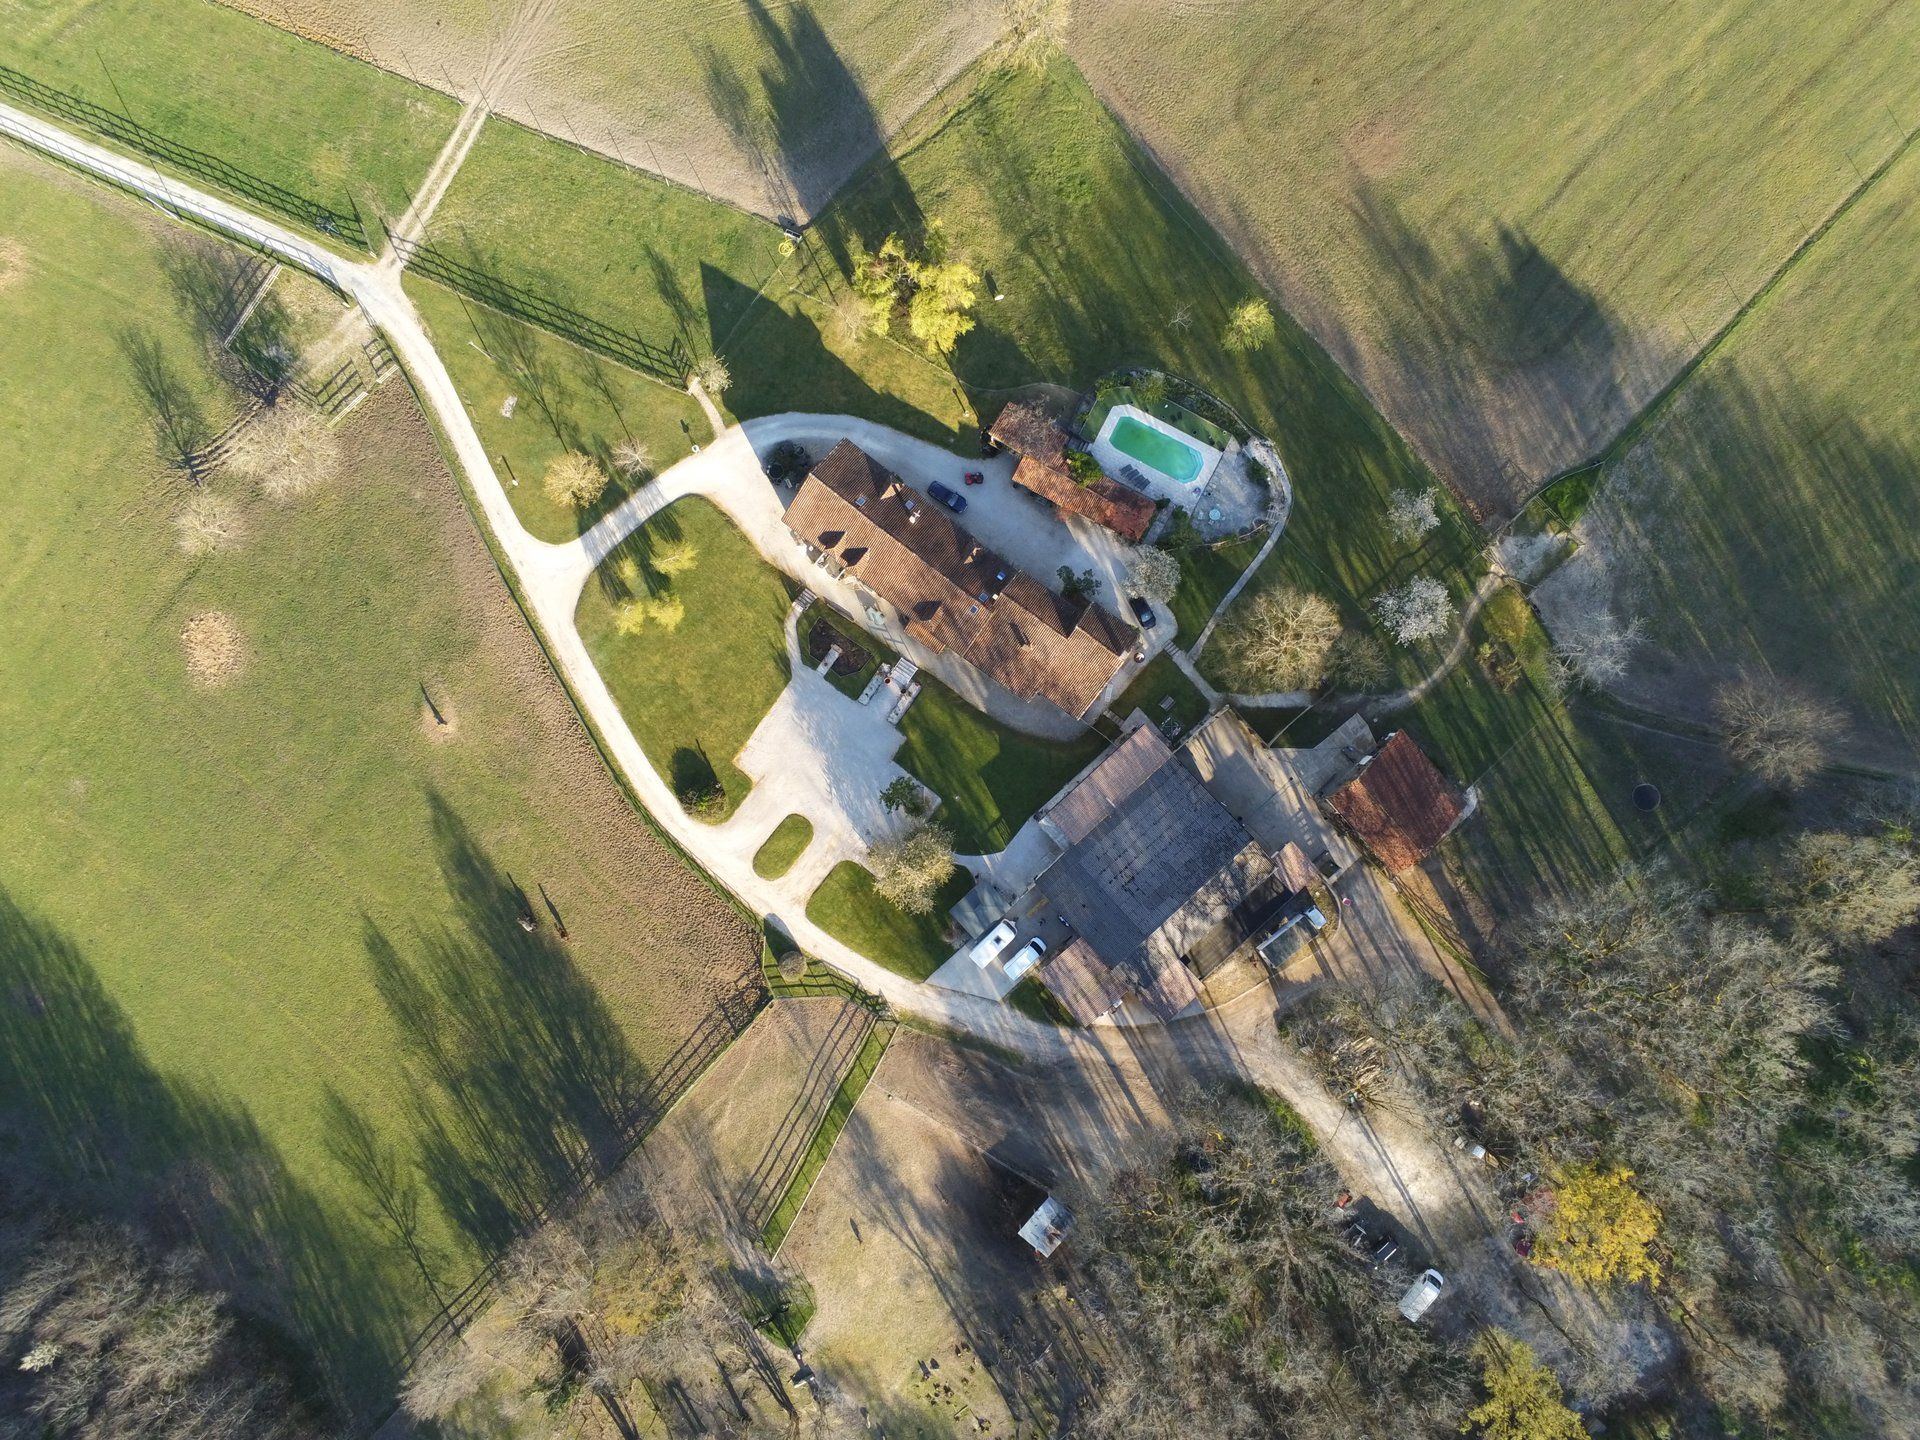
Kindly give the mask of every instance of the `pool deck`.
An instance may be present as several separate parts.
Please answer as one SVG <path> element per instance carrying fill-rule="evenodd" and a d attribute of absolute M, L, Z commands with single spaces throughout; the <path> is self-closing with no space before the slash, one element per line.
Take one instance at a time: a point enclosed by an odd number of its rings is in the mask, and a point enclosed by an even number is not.
<path fill-rule="evenodd" d="M 1165 499 L 1183 508 L 1195 508 L 1220 465 L 1222 452 L 1131 404 L 1121 404 L 1111 407 L 1089 449 L 1106 473 L 1129 483 L 1128 469 L 1145 479 L 1147 492 L 1155 499 Z M 1111 436 L 1115 425 L 1123 418 L 1131 418 L 1140 424 L 1170 438 L 1202 456 L 1200 470 L 1192 480 L 1184 482 L 1121 450 L 1112 443 Z"/>

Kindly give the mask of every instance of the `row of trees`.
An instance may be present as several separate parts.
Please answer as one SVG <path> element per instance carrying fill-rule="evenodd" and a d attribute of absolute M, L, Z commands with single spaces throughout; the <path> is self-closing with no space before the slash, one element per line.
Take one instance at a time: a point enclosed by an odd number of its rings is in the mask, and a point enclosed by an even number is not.
<path fill-rule="evenodd" d="M 1595 1286 L 1658 1280 L 1660 1299 L 1684 1339 L 1704 1425 L 1786 1426 L 1786 1433 L 1895 1433 L 1920 1421 L 1914 1366 L 1920 1307 L 1908 1278 L 1920 1240 L 1920 1195 L 1912 1180 L 1920 1131 L 1920 1033 L 1903 961 L 1884 950 L 1920 918 L 1919 802 L 1909 795 L 1861 816 L 1851 830 L 1805 834 L 1748 857 L 1737 908 L 1667 872 L 1632 870 L 1598 892 L 1545 905 L 1506 933 L 1498 955 L 1517 1036 L 1491 1035 L 1436 986 L 1319 996 L 1289 1023 L 1296 1041 L 1331 1085 L 1360 1088 L 1362 1102 L 1400 1106 L 1449 1136 L 1465 1130 L 1506 1162 L 1506 1173 L 1541 1176 L 1545 1191 L 1515 1196 L 1539 1217 L 1534 1260 Z M 1582 1378 L 1591 1395 L 1602 1400 L 1627 1377 L 1596 1373 Z M 1361 1056 L 1378 1057 L 1357 1087 Z"/>

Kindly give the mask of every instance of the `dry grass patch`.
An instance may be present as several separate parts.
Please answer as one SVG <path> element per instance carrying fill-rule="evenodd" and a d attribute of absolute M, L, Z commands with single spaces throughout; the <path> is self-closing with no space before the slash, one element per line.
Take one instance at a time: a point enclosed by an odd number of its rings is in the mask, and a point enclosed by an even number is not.
<path fill-rule="evenodd" d="M 338 437 L 326 419 L 312 409 L 287 400 L 264 409 L 240 430 L 224 460 L 226 472 L 256 484 L 264 495 L 276 501 L 288 501 L 311 491 L 338 475 L 341 452 Z"/>
<path fill-rule="evenodd" d="M 4 236 L 0 236 L 0 294 L 25 277 L 29 267 L 25 252 L 17 243 Z"/>
<path fill-rule="evenodd" d="M 222 687 L 238 677 L 246 665 L 246 654 L 243 636 L 231 617 L 220 611 L 204 611 L 191 616 L 184 624 L 180 636 L 188 675 L 199 686 L 210 689 Z"/>
<path fill-rule="evenodd" d="M 200 556 L 237 547 L 245 537 L 245 526 L 239 505 L 230 497 L 202 488 L 192 490 L 173 521 L 181 550 L 191 556 Z"/>

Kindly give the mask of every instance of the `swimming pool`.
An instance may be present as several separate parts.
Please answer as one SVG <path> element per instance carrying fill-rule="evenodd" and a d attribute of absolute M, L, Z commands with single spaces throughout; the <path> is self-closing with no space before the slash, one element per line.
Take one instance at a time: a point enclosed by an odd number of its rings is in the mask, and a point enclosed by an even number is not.
<path fill-rule="evenodd" d="M 1135 405 L 1115 405 L 1105 418 L 1090 450 L 1108 474 L 1138 488 L 1161 496 L 1181 505 L 1189 505 L 1205 486 L 1221 457 L 1221 452 Z"/>
<path fill-rule="evenodd" d="M 1122 415 L 1113 426 L 1108 437 L 1115 448 L 1180 483 L 1189 485 L 1200 475 L 1205 459 L 1198 450 L 1166 431 L 1152 427 L 1131 415 Z"/>

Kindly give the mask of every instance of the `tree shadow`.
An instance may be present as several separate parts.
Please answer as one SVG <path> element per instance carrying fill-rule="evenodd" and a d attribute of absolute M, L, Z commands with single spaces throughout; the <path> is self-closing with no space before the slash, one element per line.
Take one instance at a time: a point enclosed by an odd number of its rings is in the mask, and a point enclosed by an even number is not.
<path fill-rule="evenodd" d="M 413 1086 L 409 1100 L 422 1140 L 420 1166 L 428 1187 L 453 1221 L 485 1253 L 493 1254 L 545 1215 L 557 1199 L 579 1193 L 623 1157 L 647 1114 L 648 1078 L 600 995 L 575 967 L 566 947 L 544 926 L 524 927 L 525 908 L 516 888 L 441 796 L 428 797 L 441 870 L 457 907 L 458 921 L 412 942 L 410 955 L 369 922 L 365 942 L 377 990 L 404 1039 Z"/>
<path fill-rule="evenodd" d="M 37 1176 L 71 1205 L 94 1215 L 140 1224 L 170 1245 L 190 1244 L 205 1253 L 209 1277 L 281 1351 L 309 1367 L 295 1381 L 303 1396 L 361 1422 L 389 1395 L 412 1304 L 368 1258 L 377 1248 L 364 1227 L 328 1208 L 297 1179 L 242 1105 L 159 1070 L 145 1056 L 129 1019 L 72 940 L 33 917 L 0 889 L 0 1107 L 10 1176 Z"/>
<path fill-rule="evenodd" d="M 184 470 L 198 483 L 204 467 L 198 456 L 214 437 L 214 430 L 191 384 L 153 332 L 129 327 L 118 334 L 118 345 L 146 411 L 162 459 L 173 468 Z"/>

